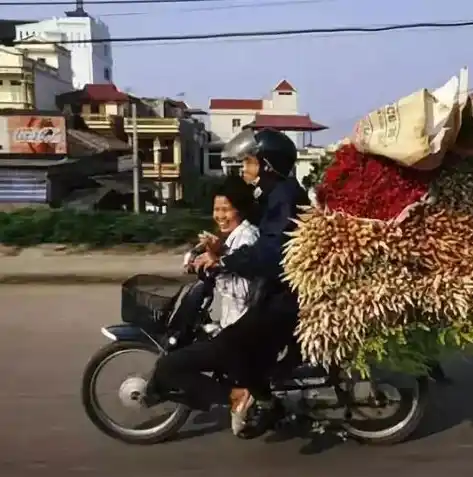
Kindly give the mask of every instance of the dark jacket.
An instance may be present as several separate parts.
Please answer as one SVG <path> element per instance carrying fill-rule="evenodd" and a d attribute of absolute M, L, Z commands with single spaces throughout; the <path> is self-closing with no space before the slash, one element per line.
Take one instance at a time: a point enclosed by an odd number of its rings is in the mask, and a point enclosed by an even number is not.
<path fill-rule="evenodd" d="M 295 223 L 290 220 L 298 214 L 298 205 L 308 205 L 310 202 L 305 191 L 293 177 L 275 184 L 263 203 L 260 227 L 260 237 L 254 245 L 239 248 L 222 260 L 225 270 L 253 280 L 260 278 L 258 286 L 252 286 L 259 291 L 255 297 L 253 294 L 249 311 L 234 324 L 226 328 L 214 339 L 227 349 L 229 360 L 233 359 L 235 370 L 239 365 L 248 370 L 252 368 L 257 375 L 263 376 L 274 363 L 278 352 L 293 339 L 293 334 L 297 321 L 297 297 L 281 279 L 282 268 L 280 264 L 282 259 L 283 245 L 289 238 L 285 233 L 295 229 Z M 236 374 L 245 375 L 244 370 Z"/>
<path fill-rule="evenodd" d="M 286 233 L 294 229 L 295 225 L 291 218 L 297 217 L 299 205 L 308 205 L 310 202 L 307 194 L 294 177 L 286 180 L 277 182 L 265 199 L 261 211 L 261 220 L 259 225 L 260 237 L 256 243 L 250 246 L 244 246 L 235 251 L 231 255 L 224 257 L 222 261 L 226 271 L 249 279 L 262 278 L 272 283 L 280 282 L 282 253 L 283 246 L 288 239 Z"/>

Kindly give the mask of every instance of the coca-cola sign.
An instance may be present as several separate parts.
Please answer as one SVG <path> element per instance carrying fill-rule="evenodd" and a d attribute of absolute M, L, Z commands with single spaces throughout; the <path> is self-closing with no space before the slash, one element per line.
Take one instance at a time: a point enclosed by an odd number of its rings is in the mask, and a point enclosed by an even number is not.
<path fill-rule="evenodd" d="M 51 143 L 58 144 L 62 139 L 62 131 L 58 128 L 45 127 L 43 128 L 21 128 L 17 129 L 12 132 L 12 137 L 15 142 L 38 143 Z"/>
<path fill-rule="evenodd" d="M 64 117 L 60 116 L 11 115 L 13 116 L 0 116 L 0 154 L 19 154 L 64 155 L 67 153 L 66 140 L 66 129 Z"/>

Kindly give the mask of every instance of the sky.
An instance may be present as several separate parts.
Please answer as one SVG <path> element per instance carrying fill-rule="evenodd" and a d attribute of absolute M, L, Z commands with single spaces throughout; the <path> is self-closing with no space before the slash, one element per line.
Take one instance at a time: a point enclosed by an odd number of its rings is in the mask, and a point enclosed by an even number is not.
<path fill-rule="evenodd" d="M 207 108 L 210 97 L 239 98 L 260 98 L 270 94 L 271 89 L 284 77 L 298 90 L 300 114 L 310 114 L 313 120 L 328 126 L 329 130 L 312 134 L 312 143 L 322 145 L 341 139 L 352 130 L 357 119 L 376 108 L 422 88 L 435 88 L 443 84 L 464 66 L 469 66 L 473 76 L 473 27 L 464 27 L 364 34 L 310 35 L 264 39 L 215 40 L 172 43 L 129 43 L 112 45 L 115 84 L 138 95 L 175 97 L 182 92 L 191 107 Z M 378 0 L 221 0 L 210 2 L 124 5 L 85 5 L 87 12 L 107 23 L 112 37 L 156 36 L 265 30 L 367 26 L 401 23 L 460 21 L 473 20 L 473 0 L 399 0 L 389 2 Z M 62 15 L 67 6 L 0 6 L 0 17 L 11 19 L 39 19 Z"/>

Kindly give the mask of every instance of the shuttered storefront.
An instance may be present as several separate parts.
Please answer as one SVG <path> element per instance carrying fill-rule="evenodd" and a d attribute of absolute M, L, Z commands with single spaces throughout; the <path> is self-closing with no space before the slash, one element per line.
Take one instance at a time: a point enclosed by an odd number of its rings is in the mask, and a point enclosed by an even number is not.
<path fill-rule="evenodd" d="M 26 170 L 0 169 L 0 203 L 20 203 L 24 202 L 31 203 L 47 203 L 47 178 L 44 170 Z"/>

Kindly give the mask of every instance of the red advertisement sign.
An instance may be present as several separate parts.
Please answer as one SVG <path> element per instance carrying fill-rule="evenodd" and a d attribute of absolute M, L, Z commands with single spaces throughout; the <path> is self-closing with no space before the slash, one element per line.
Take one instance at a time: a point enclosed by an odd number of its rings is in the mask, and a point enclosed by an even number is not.
<path fill-rule="evenodd" d="M 65 118 L 60 116 L 11 115 L 11 116 L 0 116 L 0 154 L 42 154 L 63 155 L 67 153 L 67 143 Z"/>

